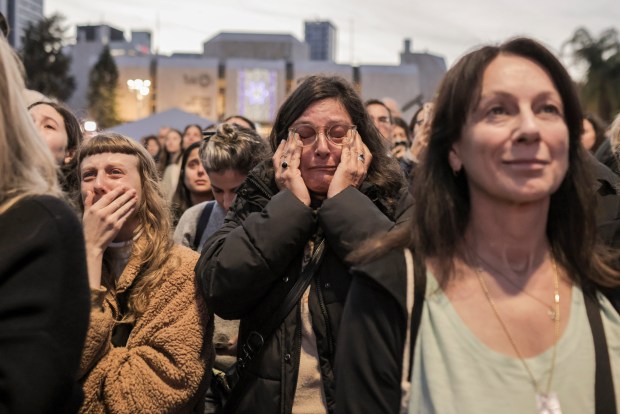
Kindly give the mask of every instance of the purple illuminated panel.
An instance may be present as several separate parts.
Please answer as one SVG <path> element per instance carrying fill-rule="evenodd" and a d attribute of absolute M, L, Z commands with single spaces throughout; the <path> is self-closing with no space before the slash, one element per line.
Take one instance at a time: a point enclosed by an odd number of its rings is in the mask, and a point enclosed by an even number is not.
<path fill-rule="evenodd" d="M 238 71 L 238 87 L 237 92 L 238 112 L 242 115 L 259 122 L 270 122 L 274 119 L 277 108 L 277 98 L 276 94 L 277 82 L 277 75 L 276 71 L 264 69 L 243 69 Z"/>

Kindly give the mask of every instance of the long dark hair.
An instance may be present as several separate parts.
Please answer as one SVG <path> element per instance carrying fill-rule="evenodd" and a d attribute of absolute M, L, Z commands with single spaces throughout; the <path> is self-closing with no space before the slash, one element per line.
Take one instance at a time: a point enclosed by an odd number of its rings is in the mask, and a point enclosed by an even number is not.
<path fill-rule="evenodd" d="M 172 199 L 172 209 L 173 225 L 176 225 L 181 216 L 188 208 L 192 207 L 191 193 L 185 184 L 185 170 L 189 157 L 194 149 L 199 149 L 201 145 L 201 142 L 196 142 L 191 144 L 183 151 L 181 165 L 178 182 L 175 192 Z"/>
<path fill-rule="evenodd" d="M 397 162 L 388 156 L 383 138 L 370 119 L 359 96 L 352 86 L 344 78 L 327 76 L 310 76 L 303 81 L 289 96 L 282 105 L 277 115 L 269 138 L 272 151 L 276 150 L 281 140 L 287 139 L 290 126 L 296 121 L 311 104 L 326 99 L 335 99 L 341 103 L 351 118 L 353 124 L 357 126 L 357 131 L 372 154 L 372 161 L 368 171 L 366 181 L 379 189 L 381 195 L 389 205 L 394 205 L 398 191 L 405 185 L 404 177 Z"/>
<path fill-rule="evenodd" d="M 442 82 L 435 102 L 429 142 L 426 154 L 416 169 L 413 194 L 416 201 L 413 224 L 410 229 L 391 236 L 375 244 L 371 251 L 385 251 L 398 246 L 409 246 L 423 258 L 437 258 L 439 276 L 445 282 L 453 273 L 454 257 L 458 255 L 470 217 L 470 200 L 466 172 L 454 175 L 447 159 L 453 144 L 460 139 L 463 126 L 466 122 L 468 115 L 477 105 L 480 98 L 482 78 L 486 67 L 500 54 L 516 55 L 529 59 L 547 71 L 562 99 L 564 110 L 564 119 L 569 132 L 569 167 L 558 190 L 551 196 L 546 232 L 554 258 L 568 271 L 568 275 L 580 286 L 584 286 L 584 281 L 591 280 L 603 286 L 619 285 L 618 276 L 610 264 L 610 256 L 596 238 L 595 201 L 585 151 L 580 144 L 583 119 L 578 97 L 570 76 L 555 56 L 538 42 L 527 38 L 515 38 L 499 46 L 486 46 L 462 57 L 448 72 Z"/>

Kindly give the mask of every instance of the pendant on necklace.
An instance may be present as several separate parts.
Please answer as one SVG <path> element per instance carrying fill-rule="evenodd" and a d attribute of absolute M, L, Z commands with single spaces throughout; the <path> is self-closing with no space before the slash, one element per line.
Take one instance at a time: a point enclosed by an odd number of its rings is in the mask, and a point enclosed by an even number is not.
<path fill-rule="evenodd" d="M 554 321 L 556 320 L 556 314 L 555 310 L 554 310 L 550 308 L 547 312 L 551 320 Z"/>
<path fill-rule="evenodd" d="M 561 410 L 559 401 L 555 392 L 548 393 L 536 393 L 537 412 L 540 414 L 561 414 Z"/>

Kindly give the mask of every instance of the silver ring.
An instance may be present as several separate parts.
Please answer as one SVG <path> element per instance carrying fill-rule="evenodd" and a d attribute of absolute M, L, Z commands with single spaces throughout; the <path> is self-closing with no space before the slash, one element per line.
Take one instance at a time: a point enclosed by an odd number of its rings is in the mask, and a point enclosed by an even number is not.
<path fill-rule="evenodd" d="M 357 158 L 358 160 L 363 162 L 365 161 L 365 157 L 363 153 L 359 154 Z"/>
<path fill-rule="evenodd" d="M 288 167 L 288 163 L 286 161 L 282 161 L 281 165 L 282 169 L 286 169 Z"/>

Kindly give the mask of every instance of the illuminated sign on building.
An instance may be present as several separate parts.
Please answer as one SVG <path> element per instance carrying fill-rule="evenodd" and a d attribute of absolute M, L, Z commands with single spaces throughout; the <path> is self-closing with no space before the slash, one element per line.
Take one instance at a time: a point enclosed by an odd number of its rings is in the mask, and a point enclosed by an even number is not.
<path fill-rule="evenodd" d="M 238 108 L 240 114 L 254 120 L 269 120 L 274 118 L 277 110 L 277 97 L 276 93 L 277 83 L 277 74 L 275 70 L 259 69 L 239 69 L 238 76 L 237 90 L 238 100 Z"/>

